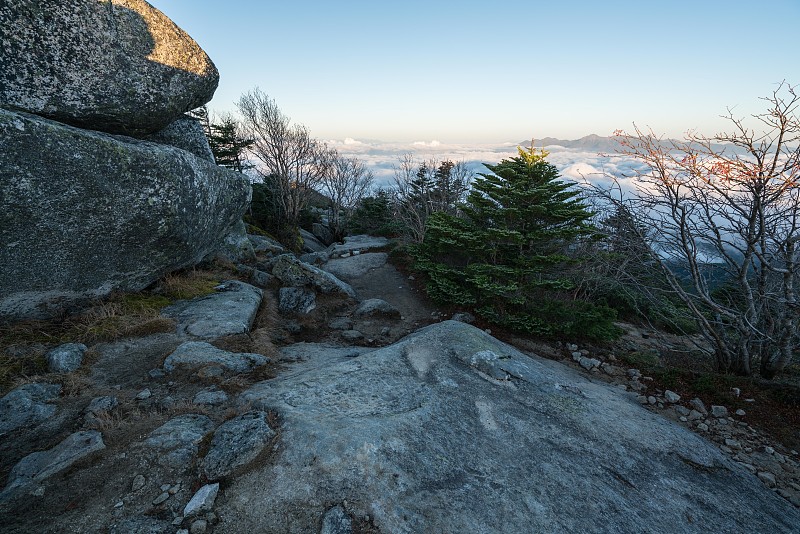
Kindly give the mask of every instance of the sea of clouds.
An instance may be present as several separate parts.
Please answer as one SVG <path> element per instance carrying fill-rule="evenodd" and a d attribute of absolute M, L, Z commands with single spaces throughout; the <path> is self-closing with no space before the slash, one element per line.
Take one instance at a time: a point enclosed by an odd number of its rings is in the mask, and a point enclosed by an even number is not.
<path fill-rule="evenodd" d="M 463 162 L 476 173 L 488 171 L 483 164 L 495 164 L 506 158 L 516 156 L 518 144 L 512 142 L 489 144 L 464 144 L 444 143 L 436 140 L 401 143 L 363 140 L 348 138 L 342 140 L 326 140 L 328 145 L 337 149 L 340 154 L 347 157 L 356 157 L 365 162 L 374 175 L 376 186 L 392 186 L 396 168 L 405 154 L 411 154 L 417 162 L 432 160 L 439 162 L 450 160 L 456 162 Z M 548 161 L 558 168 L 563 178 L 581 182 L 587 181 L 597 184 L 610 184 L 614 178 L 624 186 L 640 171 L 646 170 L 641 162 L 628 157 L 611 154 L 605 154 L 578 148 L 568 148 L 558 145 L 549 145 L 544 148 L 549 152 Z"/>

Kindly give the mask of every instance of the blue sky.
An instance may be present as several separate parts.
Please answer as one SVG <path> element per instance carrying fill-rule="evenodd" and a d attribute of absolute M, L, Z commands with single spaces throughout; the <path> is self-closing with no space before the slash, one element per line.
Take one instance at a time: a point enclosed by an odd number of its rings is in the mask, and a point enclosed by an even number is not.
<path fill-rule="evenodd" d="M 443 143 L 499 143 L 551 136 L 570 140 L 591 133 L 610 135 L 617 128 L 628 129 L 633 121 L 675 138 L 691 128 L 712 135 L 728 126 L 719 117 L 729 105 L 741 117 L 763 110 L 758 98 L 769 94 L 782 79 L 800 84 L 800 65 L 796 32 L 800 18 L 800 0 L 687 0 L 589 1 L 569 0 L 481 2 L 392 1 L 273 1 L 149 0 L 191 35 L 209 54 L 222 75 L 211 109 L 232 111 L 240 94 L 257 86 L 275 99 L 282 110 L 318 138 L 399 141 L 437 140 Z"/>

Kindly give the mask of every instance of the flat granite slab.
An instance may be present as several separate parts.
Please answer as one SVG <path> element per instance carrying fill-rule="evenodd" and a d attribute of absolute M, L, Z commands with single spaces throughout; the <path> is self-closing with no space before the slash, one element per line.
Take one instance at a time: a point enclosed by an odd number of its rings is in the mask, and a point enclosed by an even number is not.
<path fill-rule="evenodd" d="M 263 297 L 263 291 L 251 285 L 237 281 L 225 281 L 217 288 L 218 292 L 207 296 L 177 303 L 163 309 L 161 315 L 177 320 L 177 333 L 203 339 L 214 339 L 230 335 L 245 333 L 250 331 Z"/>

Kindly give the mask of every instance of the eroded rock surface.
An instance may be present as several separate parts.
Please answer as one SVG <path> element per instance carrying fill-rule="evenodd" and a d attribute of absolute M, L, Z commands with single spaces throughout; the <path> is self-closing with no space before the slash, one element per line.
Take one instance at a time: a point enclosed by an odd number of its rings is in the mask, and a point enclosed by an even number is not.
<path fill-rule="evenodd" d="M 800 512 L 765 488 L 760 482 L 706 441 L 682 427 L 644 410 L 633 398 L 609 386 L 592 382 L 557 363 L 531 358 L 465 323 L 447 321 L 424 329 L 391 346 L 345 360 L 332 358 L 327 365 L 301 365 L 302 369 L 254 387 L 241 395 L 240 402 L 265 410 L 275 410 L 282 419 L 280 451 L 274 464 L 235 480 L 226 490 L 227 502 L 220 527 L 229 533 L 256 531 L 315 532 L 331 503 L 346 502 L 346 512 L 354 517 L 371 517 L 379 531 L 398 533 L 425 532 L 735 532 L 746 531 L 795 532 L 800 520 Z M 252 503 L 269 501 L 270 507 L 253 507 Z"/>
<path fill-rule="evenodd" d="M 30 112 L 84 128 L 128 135 L 143 135 L 161 130 L 183 113 L 210 101 L 218 84 L 219 74 L 210 59 L 191 38 L 162 13 L 143 0 L 71 0 L 67 2 L 31 0 L 8 0 L 0 3 L 0 26 L 14 31 L 3 31 L 0 53 L 0 107 Z"/>

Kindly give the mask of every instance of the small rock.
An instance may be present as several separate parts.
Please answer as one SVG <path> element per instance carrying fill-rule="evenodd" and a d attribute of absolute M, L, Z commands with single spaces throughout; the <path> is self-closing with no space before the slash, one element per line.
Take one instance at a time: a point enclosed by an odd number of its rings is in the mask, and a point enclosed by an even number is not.
<path fill-rule="evenodd" d="M 293 320 L 286 320 L 283 325 L 284 329 L 291 334 L 297 334 L 302 331 L 302 327 L 297 321 Z"/>
<path fill-rule="evenodd" d="M 193 404 L 198 405 L 219 406 L 225 403 L 228 399 L 227 395 L 223 390 L 210 389 L 199 391 L 193 398 Z"/>
<path fill-rule="evenodd" d="M 170 495 L 174 495 L 178 493 L 179 490 L 180 492 L 181 487 L 181 483 L 177 483 L 168 489 L 167 491 Z"/>
<path fill-rule="evenodd" d="M 162 484 L 160 487 L 161 491 L 163 492 L 168 490 L 171 486 L 170 484 Z"/>
<path fill-rule="evenodd" d="M 175 417 L 153 431 L 145 441 L 145 445 L 159 451 L 158 462 L 163 465 L 175 468 L 187 468 L 191 463 L 198 450 L 198 444 L 215 426 L 211 419 L 204 415 L 194 414 L 185 414 Z"/>
<path fill-rule="evenodd" d="M 667 402 L 670 403 L 677 403 L 682 398 L 678 394 L 670 390 L 666 390 L 664 393 L 664 397 Z"/>
<path fill-rule="evenodd" d="M 740 388 L 736 387 L 734 387 L 733 389 L 732 387 L 732 392 L 734 395 L 734 396 L 738 398 L 740 396 L 741 392 Z"/>
<path fill-rule="evenodd" d="M 360 331 L 356 330 L 346 330 L 341 332 L 341 336 L 344 340 L 349 341 L 356 341 L 362 339 L 364 336 Z"/>
<path fill-rule="evenodd" d="M 725 445 L 733 449 L 741 449 L 741 445 L 739 441 L 733 439 L 729 439 L 727 437 L 724 441 Z"/>
<path fill-rule="evenodd" d="M 161 369 L 160 368 L 156 368 L 149 371 L 148 370 L 148 374 L 151 379 L 159 379 L 164 377 L 165 376 L 165 372 Z"/>
<path fill-rule="evenodd" d="M 696 410 L 691 410 L 688 416 L 687 415 L 688 419 L 692 421 L 701 419 L 703 418 L 703 414 Z"/>
<path fill-rule="evenodd" d="M 580 351 L 575 351 L 571 353 L 572 358 L 574 361 L 578 361 L 581 359 L 582 355 Z"/>
<path fill-rule="evenodd" d="M 135 398 L 137 399 L 135 400 L 145 400 L 151 397 L 152 395 L 151 391 L 147 388 L 138 393 Z"/>
<path fill-rule="evenodd" d="M 775 452 L 774 448 L 773 448 L 769 446 L 765 446 L 764 448 L 764 452 L 770 455 L 773 455 Z"/>
<path fill-rule="evenodd" d="M 745 416 L 746 414 L 746 412 L 742 409 L 738 409 L 735 411 L 735 415 L 740 416 Z"/>
<path fill-rule="evenodd" d="M 758 478 L 768 486 L 768 487 L 773 488 L 777 485 L 777 482 L 774 474 L 769 472 L 761 471 L 757 473 Z"/>
<path fill-rule="evenodd" d="M 9 484 L 0 495 L 0 501 L 3 495 L 12 492 L 21 487 L 25 487 L 35 482 L 39 482 L 67 469 L 80 460 L 105 448 L 100 432 L 94 431 L 80 431 L 72 434 L 54 447 L 48 450 L 31 453 L 20 460 L 12 469 L 8 477 Z"/>
<path fill-rule="evenodd" d="M 675 408 L 674 409 L 679 415 L 687 417 L 691 414 L 691 411 L 687 408 L 681 405 L 677 405 L 673 407 Z"/>
<path fill-rule="evenodd" d="M 698 430 L 703 431 L 708 431 L 709 429 L 708 425 L 704 423 L 699 423 L 697 426 Z"/>
<path fill-rule="evenodd" d="M 390 335 L 391 331 L 392 330 L 388 327 L 383 327 L 381 330 L 381 336 L 385 337 Z"/>
<path fill-rule="evenodd" d="M 87 349 L 86 345 L 78 343 L 68 343 L 59 346 L 48 352 L 46 356 L 50 372 L 57 373 L 67 373 L 75 371 L 80 367 L 84 354 Z"/>
<path fill-rule="evenodd" d="M 59 396 L 62 386 L 57 384 L 37 383 L 31 383 L 17 387 L 0 399 L 0 436 L 22 427 L 39 423 L 53 416 L 56 411 L 56 405 L 47 403 Z"/>
<path fill-rule="evenodd" d="M 171 396 L 166 396 L 159 400 L 159 405 L 162 409 L 167 410 L 171 409 L 175 406 L 177 402 L 175 398 Z"/>
<path fill-rule="evenodd" d="M 384 317 L 392 319 L 400 319 L 401 315 L 400 311 L 392 305 L 381 299 L 377 299 L 373 298 L 362 301 L 354 313 L 355 316 L 360 317 Z"/>
<path fill-rule="evenodd" d="M 117 501 L 119 502 L 115 503 L 114 508 L 121 508 L 125 505 L 124 504 L 122 501 Z"/>
<path fill-rule="evenodd" d="M 698 398 L 693 398 L 689 403 L 692 407 L 703 415 L 707 415 L 708 411 L 703 402 Z"/>
<path fill-rule="evenodd" d="M 641 404 L 644 405 L 648 404 L 648 400 L 647 396 L 642 395 L 638 395 L 637 397 L 637 401 Z"/>
<path fill-rule="evenodd" d="M 206 520 L 202 519 L 199 519 L 191 523 L 190 534 L 205 534 L 207 531 L 208 524 Z"/>
<path fill-rule="evenodd" d="M 680 416 L 679 419 L 682 422 L 688 422 L 688 418 L 684 416 Z"/>
<path fill-rule="evenodd" d="M 657 399 L 653 396 L 648 396 L 648 404 L 653 405 L 657 404 Z"/>
<path fill-rule="evenodd" d="M 720 418 L 728 418 L 728 411 L 726 407 L 717 405 L 712 405 L 711 409 L 711 413 L 713 417 Z"/>
<path fill-rule="evenodd" d="M 587 370 L 592 370 L 600 366 L 601 362 L 597 359 L 585 357 L 581 357 L 579 361 L 580 366 Z"/>
<path fill-rule="evenodd" d="M 641 373 L 638 369 L 632 368 L 626 371 L 627 376 L 630 378 L 636 378 L 641 377 Z"/>
<path fill-rule="evenodd" d="M 571 352 L 578 351 L 578 346 L 574 344 L 567 344 L 567 350 Z"/>
<path fill-rule="evenodd" d="M 115 408 L 118 404 L 118 398 L 111 396 L 94 397 L 85 410 L 85 413 L 95 415 L 102 412 L 109 412 Z"/>
<path fill-rule="evenodd" d="M 155 498 L 152 502 L 153 505 L 159 505 L 163 503 L 167 500 L 168 500 L 170 496 L 168 492 L 164 492 L 159 495 L 159 496 Z"/>
<path fill-rule="evenodd" d="M 301 287 L 284 287 L 279 290 L 278 295 L 278 306 L 280 311 L 287 313 L 294 313 L 302 315 L 310 313 L 316 308 L 316 294 L 313 290 Z"/>
<path fill-rule="evenodd" d="M 268 426 L 266 411 L 255 411 L 240 415 L 222 424 L 215 432 L 211 442 L 209 450 L 202 463 L 203 472 L 208 480 L 218 480 L 231 474 L 237 469 L 246 465 L 255 459 L 264 449 L 275 435 L 275 431 Z"/>
<path fill-rule="evenodd" d="M 352 522 L 350 518 L 341 506 L 337 505 L 326 512 L 323 521 L 322 528 L 319 534 L 352 534 L 353 531 Z"/>
<path fill-rule="evenodd" d="M 189 517 L 204 512 L 212 510 L 216 498 L 219 490 L 219 483 L 215 483 L 206 485 L 200 488 L 185 507 L 183 511 L 184 517 Z"/>
<path fill-rule="evenodd" d="M 469 324 L 471 324 L 477 319 L 471 313 L 465 312 L 459 312 L 452 315 L 451 320 L 462 322 Z"/>
<path fill-rule="evenodd" d="M 141 474 L 137 474 L 134 478 L 131 485 L 131 492 L 135 492 L 141 489 L 145 486 L 146 482 L 146 478 Z"/>
<path fill-rule="evenodd" d="M 351 330 L 353 327 L 353 322 L 347 317 L 336 317 L 328 323 L 328 327 L 334 330 Z"/>

